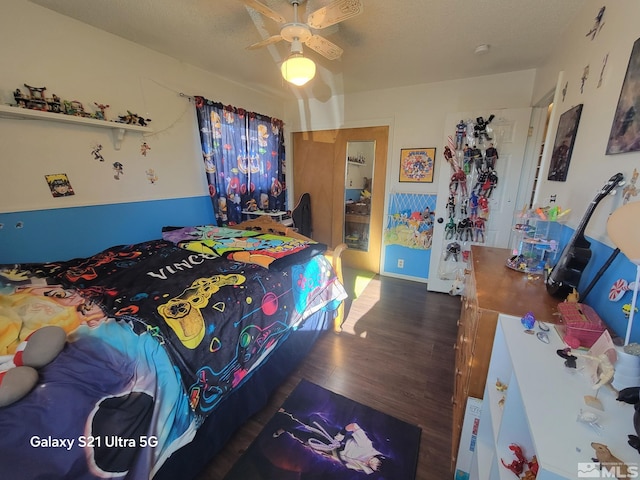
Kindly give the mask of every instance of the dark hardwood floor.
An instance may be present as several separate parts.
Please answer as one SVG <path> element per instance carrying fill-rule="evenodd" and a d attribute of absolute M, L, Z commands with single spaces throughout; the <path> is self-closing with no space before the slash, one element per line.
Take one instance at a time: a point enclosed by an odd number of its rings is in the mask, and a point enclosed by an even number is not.
<path fill-rule="evenodd" d="M 453 381 L 455 356 L 453 347 L 457 333 L 456 323 L 460 312 L 460 298 L 438 293 L 427 292 L 424 284 L 386 277 L 375 276 L 356 300 L 346 300 L 347 313 L 344 332 L 340 334 L 328 333 L 319 340 L 299 368 L 278 388 L 265 408 L 253 417 L 236 433 L 225 447 L 210 463 L 197 480 L 221 480 L 246 449 L 302 378 L 306 379 L 351 399 L 421 427 L 422 432 L 416 480 L 444 480 L 454 478 L 450 468 Z M 345 268 L 345 285 L 352 299 L 356 272 Z"/>

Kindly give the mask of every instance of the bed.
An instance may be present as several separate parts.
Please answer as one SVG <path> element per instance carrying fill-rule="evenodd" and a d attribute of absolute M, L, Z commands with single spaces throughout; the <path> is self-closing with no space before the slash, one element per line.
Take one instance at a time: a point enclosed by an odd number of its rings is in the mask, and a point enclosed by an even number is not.
<path fill-rule="evenodd" d="M 55 359 L 37 370 L 37 385 L 20 399 L 0 409 L 0 477 L 15 479 L 185 479 L 195 477 L 242 423 L 266 404 L 272 391 L 293 371 L 320 336 L 329 329 L 339 330 L 346 293 L 341 283 L 340 254 L 345 245 L 332 249 L 262 218 L 233 227 L 199 226 L 164 227 L 155 240 L 129 245 L 114 246 L 89 257 L 62 261 L 0 266 L 0 363 L 13 357 L 15 348 L 33 331 L 38 332 L 45 326 L 56 325 L 66 331 L 66 343 Z"/>

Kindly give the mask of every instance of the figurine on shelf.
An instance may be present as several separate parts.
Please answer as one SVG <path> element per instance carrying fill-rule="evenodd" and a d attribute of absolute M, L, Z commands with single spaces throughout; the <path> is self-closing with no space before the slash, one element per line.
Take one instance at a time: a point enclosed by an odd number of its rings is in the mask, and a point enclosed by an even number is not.
<path fill-rule="evenodd" d="M 146 119 L 142 117 L 127 110 L 127 114 L 118 117 L 117 123 L 123 123 L 131 125 L 147 126 L 151 119 Z"/>
<path fill-rule="evenodd" d="M 101 104 L 94 102 L 94 104 L 98 109 L 98 110 L 94 115 L 95 118 L 101 120 L 107 120 L 105 112 L 108 107 L 109 109 L 109 105 L 103 104 Z"/>
<path fill-rule="evenodd" d="M 591 445 L 594 448 L 596 456 L 593 460 L 604 466 L 610 471 L 614 471 L 617 478 L 623 479 L 626 478 L 631 478 L 636 475 L 631 475 L 628 466 L 621 460 L 612 454 L 608 446 L 597 442 L 592 442 Z"/>

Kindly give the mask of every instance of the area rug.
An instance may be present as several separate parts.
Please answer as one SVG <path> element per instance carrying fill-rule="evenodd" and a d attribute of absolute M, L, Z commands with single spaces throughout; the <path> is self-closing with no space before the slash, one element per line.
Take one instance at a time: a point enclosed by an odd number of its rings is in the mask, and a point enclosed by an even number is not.
<path fill-rule="evenodd" d="M 332 392 L 306 380 L 302 380 L 227 475 L 224 480 L 407 480 L 415 479 L 421 431 L 420 427 L 405 422 Z"/>

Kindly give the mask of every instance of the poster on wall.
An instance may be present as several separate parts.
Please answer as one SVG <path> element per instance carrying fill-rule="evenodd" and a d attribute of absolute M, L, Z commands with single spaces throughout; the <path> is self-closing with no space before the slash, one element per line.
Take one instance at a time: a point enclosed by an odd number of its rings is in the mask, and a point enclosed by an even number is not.
<path fill-rule="evenodd" d="M 613 154 L 622 153 L 640 150 L 640 119 L 638 119 L 640 106 L 640 39 L 637 39 L 634 44 L 614 117 L 607 147 L 606 154 Z"/>
<path fill-rule="evenodd" d="M 553 147 L 551 160 L 548 175 L 548 180 L 559 181 L 566 181 L 568 171 L 576 136 L 582 110 L 584 104 L 579 104 L 564 112 L 560 117 Z"/>
<path fill-rule="evenodd" d="M 45 178 L 49 187 L 53 197 L 57 197 L 70 196 L 75 194 L 74 191 L 66 174 L 50 174 L 45 176 Z"/>
<path fill-rule="evenodd" d="M 401 182 L 426 183 L 432 183 L 434 176 L 434 161 L 436 148 L 411 148 L 409 149 L 401 149 L 399 180 Z"/>

